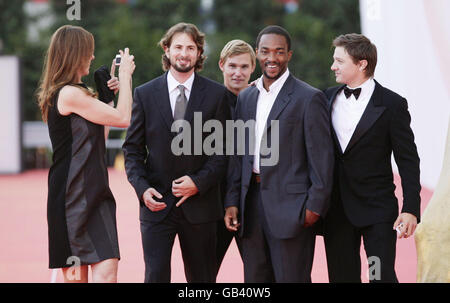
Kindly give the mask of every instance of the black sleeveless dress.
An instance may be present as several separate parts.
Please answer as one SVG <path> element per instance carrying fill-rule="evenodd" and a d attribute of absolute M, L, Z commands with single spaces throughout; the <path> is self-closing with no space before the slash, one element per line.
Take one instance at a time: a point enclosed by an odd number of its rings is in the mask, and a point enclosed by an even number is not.
<path fill-rule="evenodd" d="M 93 123 L 76 114 L 62 116 L 57 109 L 58 92 L 53 99 L 48 114 L 48 127 L 53 150 L 53 163 L 50 169 L 48 179 L 48 200 L 47 211 L 49 246 L 49 268 L 56 268 L 69 267 L 75 264 L 80 265 L 93 264 L 111 258 L 120 258 L 116 224 L 116 208 L 115 201 L 108 184 L 108 174 L 105 159 L 105 149 L 104 126 Z M 77 85 L 86 87 L 83 83 Z"/>

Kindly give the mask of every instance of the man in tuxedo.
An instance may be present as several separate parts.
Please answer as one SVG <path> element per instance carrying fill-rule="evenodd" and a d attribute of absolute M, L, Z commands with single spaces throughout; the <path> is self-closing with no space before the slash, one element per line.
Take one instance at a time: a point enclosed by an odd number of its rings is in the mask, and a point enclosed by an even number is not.
<path fill-rule="evenodd" d="M 360 255 L 361 237 L 371 268 L 369 272 L 371 282 L 397 282 L 395 271 L 396 233 L 395 228 L 399 229 L 399 238 L 407 238 L 413 234 L 420 216 L 420 198 L 419 159 L 410 124 L 411 120 L 406 100 L 397 94 L 380 85 L 373 77 L 377 61 L 377 50 L 367 37 L 359 34 L 347 34 L 337 37 L 333 42 L 335 49 L 331 68 L 335 73 L 337 82 L 343 85 L 327 89 L 326 94 L 330 101 L 331 118 L 336 157 L 335 176 L 331 207 L 324 221 L 324 236 L 330 282 L 361 282 L 361 266 Z M 392 152 L 395 158 L 402 181 L 403 197 L 403 206 L 400 216 L 398 212 L 398 202 L 395 196 L 391 160 Z"/>
<path fill-rule="evenodd" d="M 256 62 L 256 56 L 254 50 L 249 44 L 242 40 L 230 40 L 224 47 L 221 52 L 219 62 L 219 67 L 223 74 L 224 84 L 227 89 L 228 103 L 232 117 L 233 117 L 239 92 L 248 87 L 250 77 L 255 68 Z M 235 238 L 240 254 L 241 252 L 241 246 L 236 232 L 229 232 L 226 228 L 223 220 L 219 220 L 217 227 L 217 270 L 218 272 L 224 257 L 233 238 Z M 222 180 L 221 187 L 221 195 L 223 200 L 225 199 L 226 191 L 226 177 Z"/>
<path fill-rule="evenodd" d="M 208 155 L 202 150 L 199 155 L 196 151 L 199 146 L 188 145 L 189 152 L 179 154 L 179 150 L 174 150 L 173 140 L 181 134 L 191 136 L 191 140 L 182 141 L 184 150 L 189 141 L 195 144 L 200 139 L 201 145 L 207 134 L 202 131 L 202 138 L 196 138 L 194 132 L 195 124 L 191 128 L 177 122 L 199 123 L 194 118 L 200 114 L 203 123 L 213 119 L 221 123 L 225 128 L 225 121 L 230 118 L 225 86 L 196 74 L 201 70 L 204 60 L 204 36 L 194 24 L 179 23 L 170 28 L 159 43 L 164 51 L 162 58 L 163 68 L 166 72 L 161 76 L 140 86 L 135 89 L 131 123 L 123 148 L 125 156 L 125 165 L 128 179 L 134 188 L 140 201 L 140 222 L 145 264 L 145 282 L 170 282 L 171 265 L 171 254 L 175 236 L 178 235 L 183 259 L 186 278 L 188 282 L 215 282 L 216 262 L 216 235 L 217 221 L 222 217 L 224 212 L 221 204 L 219 184 L 226 172 L 227 162 L 224 152 Z"/>
<path fill-rule="evenodd" d="M 315 235 L 311 227 L 327 211 L 332 185 L 332 172 L 334 159 L 326 97 L 322 92 L 295 78 L 288 70 L 288 63 L 292 55 L 290 34 L 280 26 L 268 26 L 259 33 L 256 43 L 256 54 L 263 74 L 254 85 L 240 92 L 236 106 L 235 119 L 247 123 L 243 155 L 236 153 L 229 180 L 229 187 L 225 201 L 226 213 L 224 218 L 227 228 L 232 231 L 240 230 L 244 267 L 244 282 L 311 282 L 311 272 L 315 242 Z"/>

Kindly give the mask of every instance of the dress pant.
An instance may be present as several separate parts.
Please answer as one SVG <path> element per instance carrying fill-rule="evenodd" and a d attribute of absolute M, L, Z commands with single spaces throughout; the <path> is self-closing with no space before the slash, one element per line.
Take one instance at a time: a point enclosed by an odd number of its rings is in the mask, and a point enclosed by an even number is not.
<path fill-rule="evenodd" d="M 171 257 L 175 236 L 178 234 L 186 278 L 187 282 L 192 283 L 206 282 L 211 283 L 215 283 L 216 261 L 216 221 L 202 224 L 192 224 L 187 221 L 184 216 L 181 207 L 177 207 L 173 206 L 165 219 L 160 222 L 141 221 L 141 232 L 143 247 L 145 266 L 145 282 L 170 283 L 171 277 Z"/>
<path fill-rule="evenodd" d="M 332 283 L 361 283 L 361 263 L 360 256 L 361 238 L 363 239 L 365 251 L 369 262 L 369 281 L 372 283 L 378 282 L 387 283 L 398 283 L 395 271 L 396 239 L 396 232 L 392 228 L 394 222 L 376 224 L 364 227 L 357 227 L 353 226 L 346 216 L 341 202 L 336 200 L 333 203 L 324 221 L 324 238 L 327 260 L 329 280 Z"/>
<path fill-rule="evenodd" d="M 278 239 L 271 235 L 265 216 L 261 198 L 260 185 L 252 177 L 252 182 L 250 186 L 246 201 L 245 218 L 245 230 L 241 241 L 244 266 L 244 281 L 252 283 L 293 282 L 301 282 L 310 283 L 315 243 L 315 235 L 311 228 L 302 228 L 299 234 L 293 238 L 285 239 Z M 276 207 L 276 201 L 274 201 L 274 207 Z"/>
<path fill-rule="evenodd" d="M 241 257 L 242 259 L 242 255 L 240 239 L 237 232 L 230 232 L 226 227 L 223 219 L 217 222 L 217 239 L 216 252 L 217 262 L 216 275 L 218 274 L 221 265 L 225 255 L 234 237 Z"/>

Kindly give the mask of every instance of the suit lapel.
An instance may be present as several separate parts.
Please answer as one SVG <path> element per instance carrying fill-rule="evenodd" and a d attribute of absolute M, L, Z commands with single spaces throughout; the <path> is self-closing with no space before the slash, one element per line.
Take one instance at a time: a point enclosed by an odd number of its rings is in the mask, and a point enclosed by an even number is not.
<path fill-rule="evenodd" d="M 346 148 L 345 153 L 347 153 L 361 138 L 372 126 L 378 119 L 382 114 L 386 108 L 385 106 L 382 106 L 382 101 L 381 86 L 375 80 L 375 89 L 363 114 Z"/>
<path fill-rule="evenodd" d="M 184 119 L 192 125 L 194 114 L 194 112 L 201 112 L 201 105 L 204 99 L 206 93 L 202 93 L 205 87 L 205 84 L 203 80 L 198 74 L 195 74 L 194 82 L 193 83 L 192 88 L 188 102 Z"/>
<path fill-rule="evenodd" d="M 246 105 L 247 107 L 248 119 L 251 120 L 256 120 L 256 115 L 257 103 L 259 95 L 259 90 L 255 87 L 252 91 L 250 97 L 249 95 L 248 101 Z"/>
<path fill-rule="evenodd" d="M 158 89 L 155 96 L 158 110 L 159 110 L 164 120 L 169 131 L 171 131 L 171 127 L 174 121 L 172 112 L 168 90 L 167 77 L 167 71 L 160 79 L 160 83 L 156 86 Z"/>
<path fill-rule="evenodd" d="M 332 95 L 330 99 L 329 106 L 329 112 L 331 116 L 332 108 L 332 107 L 336 98 L 337 94 L 345 87 L 345 85 L 341 85 L 341 86 L 336 88 Z"/>
<path fill-rule="evenodd" d="M 158 88 L 156 98 L 157 107 L 161 114 L 169 131 L 171 132 L 171 128 L 174 121 L 173 117 L 168 90 L 167 77 L 167 72 L 160 78 L 160 82 L 157 86 Z M 189 98 L 184 119 L 191 124 L 194 116 L 194 112 L 199 111 L 205 95 L 202 92 L 205 86 L 201 78 L 196 73 L 192 87 L 191 93 Z M 173 133 L 174 137 L 177 133 Z"/>
<path fill-rule="evenodd" d="M 343 152 L 340 143 L 338 139 L 332 123 L 332 113 L 333 105 L 337 95 L 345 86 L 346 85 L 341 85 L 343 86 L 338 87 L 332 95 L 329 104 L 329 118 L 331 126 L 331 131 L 333 139 L 338 150 L 339 154 L 343 154 Z"/>
<path fill-rule="evenodd" d="M 270 129 L 272 120 L 276 120 L 286 106 L 290 101 L 291 100 L 290 95 L 292 93 L 293 87 L 295 80 L 291 74 L 290 74 L 277 96 L 269 114 L 266 122 L 265 129 L 264 133 Z"/>

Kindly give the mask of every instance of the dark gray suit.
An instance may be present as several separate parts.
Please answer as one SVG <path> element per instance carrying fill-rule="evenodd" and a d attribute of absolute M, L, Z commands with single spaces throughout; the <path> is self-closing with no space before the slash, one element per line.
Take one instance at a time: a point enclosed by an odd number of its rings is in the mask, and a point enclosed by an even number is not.
<path fill-rule="evenodd" d="M 334 157 L 326 95 L 290 74 L 277 97 L 267 120 L 267 136 L 262 139 L 270 141 L 272 129 L 270 121 L 279 119 L 279 161 L 275 166 L 260 166 L 261 183 L 252 182 L 253 161 L 254 157 L 247 149 L 244 156 L 234 156 L 225 206 L 237 206 L 240 214 L 240 234 L 242 238 L 245 282 L 309 282 L 315 243 L 315 236 L 311 228 L 303 228 L 306 208 L 319 214 L 323 217 L 328 209 L 332 185 Z M 239 94 L 235 116 L 237 120 L 255 120 L 259 89 L 253 85 Z M 246 150 L 250 144 L 248 135 L 245 140 Z"/>

